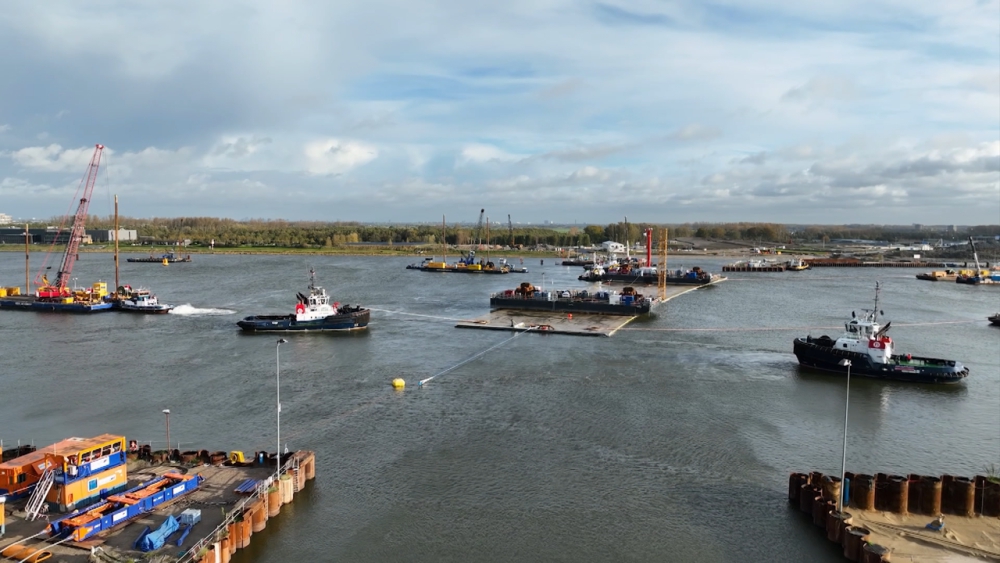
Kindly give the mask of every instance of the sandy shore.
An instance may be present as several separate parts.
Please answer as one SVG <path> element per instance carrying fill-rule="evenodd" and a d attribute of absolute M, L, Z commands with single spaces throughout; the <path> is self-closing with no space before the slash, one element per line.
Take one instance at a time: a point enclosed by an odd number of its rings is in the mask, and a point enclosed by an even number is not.
<path fill-rule="evenodd" d="M 892 562 L 919 562 L 946 563 L 1000 561 L 1000 518 L 980 517 L 966 517 L 946 515 L 944 529 L 940 531 L 926 530 L 925 525 L 933 521 L 933 517 L 922 515 L 901 515 L 884 512 L 870 512 L 847 509 L 853 516 L 853 525 L 867 527 L 872 533 L 869 541 L 892 549 Z"/>

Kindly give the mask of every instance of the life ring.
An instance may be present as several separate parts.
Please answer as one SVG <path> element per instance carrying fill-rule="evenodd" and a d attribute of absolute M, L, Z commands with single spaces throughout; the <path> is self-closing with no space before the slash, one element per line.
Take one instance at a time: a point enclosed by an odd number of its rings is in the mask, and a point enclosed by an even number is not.
<path fill-rule="evenodd" d="M 305 312 L 306 309 L 304 304 L 300 303 L 298 303 L 295 308 L 297 314 L 301 314 Z"/>

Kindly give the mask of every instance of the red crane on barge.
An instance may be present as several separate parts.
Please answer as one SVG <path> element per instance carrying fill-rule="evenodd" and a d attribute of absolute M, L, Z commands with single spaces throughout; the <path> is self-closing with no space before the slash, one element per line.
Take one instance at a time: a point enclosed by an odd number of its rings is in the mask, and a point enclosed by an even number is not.
<path fill-rule="evenodd" d="M 35 283 L 41 285 L 38 291 L 38 298 L 64 298 L 73 296 L 73 291 L 67 287 L 75 262 L 78 258 L 79 247 L 85 235 L 85 223 L 92 194 L 97 179 L 100 162 L 104 148 L 102 144 L 96 144 L 94 152 L 89 162 L 86 175 L 81 181 L 82 193 L 71 227 L 69 237 L 55 282 L 51 283 L 44 274 L 51 249 L 43 261 L 42 269 L 36 277 Z M 52 244 L 52 249 L 58 241 L 64 227 L 60 224 L 60 228 Z M 77 194 L 81 193 L 78 187 Z"/>

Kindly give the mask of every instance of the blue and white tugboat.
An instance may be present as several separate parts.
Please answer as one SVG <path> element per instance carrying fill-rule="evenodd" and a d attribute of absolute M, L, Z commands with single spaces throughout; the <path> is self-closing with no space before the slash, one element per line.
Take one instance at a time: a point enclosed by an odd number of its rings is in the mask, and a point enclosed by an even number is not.
<path fill-rule="evenodd" d="M 134 289 L 127 285 L 118 288 L 113 299 L 114 308 L 121 311 L 127 312 L 147 314 L 165 314 L 172 310 L 173 306 L 165 304 L 159 302 L 156 296 L 151 294 L 150 290 L 143 288 Z"/>
<path fill-rule="evenodd" d="M 315 285 L 315 272 L 310 270 L 309 295 L 297 294 L 298 300 L 293 314 L 283 315 L 264 315 L 248 316 L 236 324 L 246 332 L 286 332 L 309 331 L 349 331 L 366 329 L 370 319 L 370 310 L 359 306 L 342 305 L 338 302 L 330 303 L 330 298 L 323 288 Z"/>
<path fill-rule="evenodd" d="M 968 376 L 969 370 L 958 361 L 914 356 L 910 354 L 894 354 L 894 341 L 887 335 L 891 322 L 881 326 L 877 320 L 883 313 L 878 308 L 879 286 L 876 282 L 875 306 L 873 310 L 864 310 L 859 317 L 852 312 L 852 319 L 846 323 L 844 335 L 835 340 L 825 335 L 815 339 L 810 336 L 794 339 L 794 352 L 801 365 L 822 370 L 846 373 L 849 368 L 850 373 L 876 379 L 894 380 L 918 383 L 956 383 Z"/>

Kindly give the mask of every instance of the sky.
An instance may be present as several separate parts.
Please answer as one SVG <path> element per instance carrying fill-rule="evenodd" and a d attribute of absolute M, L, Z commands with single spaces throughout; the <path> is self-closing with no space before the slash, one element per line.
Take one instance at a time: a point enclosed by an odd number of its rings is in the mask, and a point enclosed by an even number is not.
<path fill-rule="evenodd" d="M 19 218 L 50 218 L 75 210 L 78 190 L 97 142 L 106 146 L 89 213 L 108 216 L 113 193 L 120 197 L 121 214 L 136 217 L 202 216 L 326 221 L 401 222 L 475 222 L 482 208 L 493 221 L 605 224 L 622 220 L 663 223 L 745 221 L 834 224 L 1000 224 L 1000 0 L 761 0 L 509 0 L 503 3 L 468 0 L 300 0 L 248 2 L 92 2 L 12 0 L 0 17 L 0 212 Z"/>

